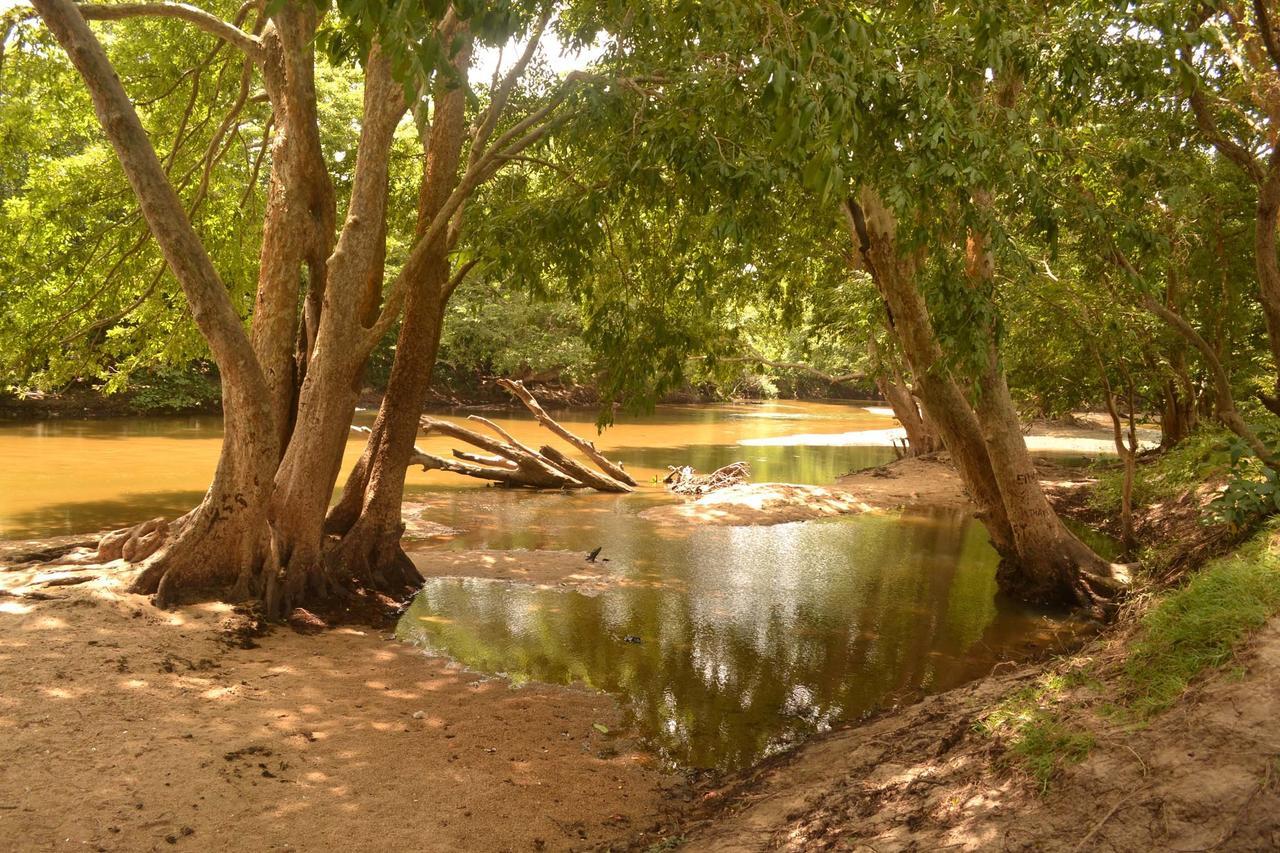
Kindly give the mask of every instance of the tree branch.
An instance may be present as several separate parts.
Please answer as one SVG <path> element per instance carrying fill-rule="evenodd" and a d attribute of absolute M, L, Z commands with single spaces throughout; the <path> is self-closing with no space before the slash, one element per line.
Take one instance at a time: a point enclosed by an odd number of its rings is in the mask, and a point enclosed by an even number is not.
<path fill-rule="evenodd" d="M 478 257 L 467 261 L 458 268 L 454 273 L 443 289 L 441 296 L 441 303 L 446 305 L 453 293 L 462 282 L 470 271 L 482 260 Z"/>
<path fill-rule="evenodd" d="M 154 237 L 185 293 L 196 324 L 207 341 L 222 374 L 248 400 L 267 400 L 268 392 L 265 378 L 244 330 L 241 319 L 162 166 L 134 108 L 101 44 L 71 0 L 34 0 L 37 10 L 80 74 L 92 98 L 98 120 L 111 143 Z"/>
<path fill-rule="evenodd" d="M 167 2 L 152 3 L 104 4 L 75 4 L 85 20 L 120 20 L 133 17 L 167 17 L 186 21 L 236 47 L 256 61 L 262 60 L 262 47 L 259 39 L 236 26 L 200 8 L 183 3 Z"/>
<path fill-rule="evenodd" d="M 1113 249 L 1110 254 L 1113 262 L 1134 282 L 1141 304 L 1149 311 L 1163 320 L 1181 335 L 1200 352 L 1212 376 L 1218 403 L 1218 417 L 1224 425 L 1245 442 L 1259 459 L 1268 467 L 1280 472 L 1280 461 L 1267 447 L 1243 419 L 1235 405 L 1229 377 L 1217 352 L 1182 315 L 1153 297 L 1143 289 L 1141 277 L 1120 249 Z"/>
<path fill-rule="evenodd" d="M 543 33 L 551 17 L 552 7 L 549 6 L 532 30 L 522 55 L 493 90 L 488 108 L 478 118 L 472 132 L 472 143 L 470 161 L 473 165 L 486 150 L 486 145 L 502 114 L 505 110 L 511 92 L 531 60 L 536 51 Z"/>
<path fill-rule="evenodd" d="M 1266 6 L 1266 0 L 1252 0 L 1259 34 L 1269 56 L 1276 70 L 1280 73 L 1280 49 L 1277 45 L 1275 34 L 1271 24 L 1270 15 Z"/>
<path fill-rule="evenodd" d="M 1188 95 L 1197 126 L 1202 136 L 1222 155 L 1239 166 L 1254 183 L 1261 183 L 1263 179 L 1263 171 L 1253 154 L 1237 142 L 1226 136 L 1219 128 L 1206 99 L 1204 92 L 1197 81 L 1196 87 Z"/>

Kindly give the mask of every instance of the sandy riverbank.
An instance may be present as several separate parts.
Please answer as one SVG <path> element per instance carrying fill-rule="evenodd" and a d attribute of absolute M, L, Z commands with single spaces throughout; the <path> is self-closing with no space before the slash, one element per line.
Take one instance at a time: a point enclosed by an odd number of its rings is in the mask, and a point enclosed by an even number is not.
<path fill-rule="evenodd" d="M 1101 423 L 1095 415 L 1081 415 L 1076 425 L 1069 425 L 1037 423 L 1028 430 L 1024 437 L 1027 449 L 1032 453 L 1076 454 L 1086 456 L 1113 455 L 1116 451 L 1110 425 Z M 738 443 L 743 446 L 803 446 L 858 447 L 890 446 L 905 439 L 906 433 L 901 427 L 872 430 L 861 430 L 839 433 L 794 434 L 790 435 L 742 440 Z M 1138 432 L 1140 449 L 1149 449 L 1159 445 L 1160 433 L 1157 429 L 1141 428 Z M 867 406 L 869 413 L 892 415 L 890 410 Z"/>
<path fill-rule="evenodd" d="M 33 587 L 31 571 L 0 571 L 0 760 L 0 850 L 299 850 L 577 850 L 642 833 L 683 793 L 682 780 L 664 773 L 621 732 L 616 704 L 604 693 L 534 685 L 513 690 L 504 680 L 478 677 L 373 630 L 341 628 L 308 637 L 283 628 L 240 644 L 245 620 L 220 603 L 159 612 L 143 598 L 120 591 L 128 573 L 106 571 L 78 585 Z"/>
<path fill-rule="evenodd" d="M 617 704 L 603 693 L 535 685 L 514 690 L 502 679 L 485 679 L 368 629 L 340 628 L 309 637 L 281 628 L 259 638 L 246 635 L 247 618 L 218 603 L 165 612 L 126 592 L 129 569 L 29 566 L 0 569 L 0 758 L 7 770 L 0 777 L 0 849 L 168 850 L 174 845 L 194 850 L 565 850 L 634 843 L 641 850 L 693 794 L 684 779 L 665 773 L 621 731 Z M 816 515 L 911 505 L 965 506 L 963 489 L 945 462 L 910 460 L 843 478 L 836 487 L 801 487 L 781 508 L 794 516 L 797 505 L 819 506 Z M 607 566 L 588 563 L 583 554 L 558 551 L 432 551 L 418 557 L 427 576 L 465 575 L 506 582 L 590 588 L 613 582 Z"/>

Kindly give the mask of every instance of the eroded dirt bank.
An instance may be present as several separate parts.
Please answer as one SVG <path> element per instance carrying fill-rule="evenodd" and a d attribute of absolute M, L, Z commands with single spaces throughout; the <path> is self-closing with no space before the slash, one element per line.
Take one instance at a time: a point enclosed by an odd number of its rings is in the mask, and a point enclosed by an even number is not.
<path fill-rule="evenodd" d="M 642 833 L 682 796 L 682 781 L 656 770 L 651 759 L 617 736 L 617 708 L 606 694 L 536 685 L 513 690 L 501 679 L 483 679 L 370 630 L 339 629 L 308 637 L 283 628 L 241 643 L 225 630 L 241 620 L 222 604 L 158 612 L 143 598 L 119 592 L 118 578 L 108 575 L 84 584 L 36 589 L 36 596 L 15 597 L 10 588 L 30 590 L 31 570 L 0 574 L 0 787 L 0 850 L 35 850 L 558 850 L 583 849 Z"/>
<path fill-rule="evenodd" d="M 1258 851 L 1280 849 L 1280 618 L 1273 618 L 1217 670 L 1195 681 L 1171 707 L 1148 719 L 1126 712 L 1125 661 L 1139 629 L 1132 615 L 1142 612 L 1142 596 L 1121 622 L 1068 658 L 1013 669 L 819 737 L 708 790 L 668 833 L 674 845 L 693 851 L 881 851 L 972 850 L 1073 851 L 1102 850 Z M 1176 498 L 1140 508 L 1136 527 L 1141 542 L 1166 552 L 1156 576 L 1146 581 L 1156 587 L 1178 580 L 1238 542 L 1240 535 L 1201 522 L 1204 505 L 1215 491 L 1209 482 Z M 885 504 L 965 500 L 953 471 L 935 462 L 909 460 L 841 479 L 840 487 Z M 1088 499 L 1092 484 L 1085 473 L 1044 465 L 1040 475 L 1059 510 L 1103 528 L 1115 527 Z M 1041 776 L 1033 760 L 1061 762 Z M 933 496 L 924 499 L 925 482 L 933 483 Z"/>
<path fill-rule="evenodd" d="M 308 638 L 282 628 L 242 649 L 224 630 L 238 619 L 226 606 L 210 605 L 166 613 L 120 591 L 124 573 L 69 586 L 30 585 L 45 568 L 0 568 L 0 762 L 0 849 L 211 850 L 418 850 L 640 849 L 681 843 L 693 850 L 1273 849 L 1280 845 L 1276 788 L 1280 773 L 1280 624 L 1273 622 L 1228 675 L 1214 676 L 1143 730 L 1105 717 L 1109 694 L 1079 692 L 1074 722 L 1094 733 L 1096 747 L 1043 795 L 1000 740 L 975 733 L 977 719 L 1050 671 L 1041 665 L 1009 672 L 814 740 L 730 782 L 694 792 L 626 740 L 596 729 L 618 730 L 617 707 L 607 695 L 550 687 L 509 688 L 387 639 L 384 632 L 341 628 Z M 478 576 L 506 582 L 588 588 L 617 581 L 608 570 L 571 551 L 433 551 L 418 564 L 428 576 Z M 968 502 L 951 466 L 937 460 L 909 460 L 842 478 L 823 505 L 840 512 L 914 505 L 963 506 Z M 1042 471 L 1059 505 L 1089 514 L 1081 477 L 1048 466 Z M 1113 636 L 1081 653 L 1102 660 L 1120 639 Z M 1186 532 L 1152 522 L 1151 534 L 1171 538 Z M 786 513 L 813 499 L 807 492 L 779 506 Z M 1194 522 L 1197 502 L 1172 508 Z"/>
<path fill-rule="evenodd" d="M 1071 703 L 1070 724 L 1090 733 L 1096 742 L 1083 762 L 1065 768 L 1047 792 L 1013 761 L 1002 740 L 975 733 L 977 721 L 1012 695 L 1034 687 L 1046 668 L 1033 666 L 945 693 L 856 727 L 838 731 L 764 765 L 717 794 L 680 829 L 684 849 L 702 851 L 916 850 L 1135 851 L 1255 851 L 1280 849 L 1280 620 L 1274 619 L 1237 658 L 1235 668 L 1202 681 L 1147 726 L 1137 727 L 1106 715 L 1107 703 L 1115 698 L 1104 685 L 1081 686 L 1062 701 Z M 1075 657 L 1072 666 L 1107 658 L 1117 641 L 1093 645 Z"/>

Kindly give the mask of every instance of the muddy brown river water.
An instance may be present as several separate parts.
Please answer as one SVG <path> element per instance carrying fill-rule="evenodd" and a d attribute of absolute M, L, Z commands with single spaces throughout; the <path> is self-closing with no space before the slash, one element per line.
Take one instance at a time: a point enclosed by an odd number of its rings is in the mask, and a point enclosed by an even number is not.
<path fill-rule="evenodd" d="M 410 471 L 406 497 L 413 514 L 460 531 L 456 536 L 411 543 L 411 549 L 602 549 L 605 571 L 619 581 L 593 593 L 469 578 L 430 580 L 400 623 L 399 635 L 486 675 L 594 688 L 614 693 L 643 742 L 677 767 L 740 768 L 813 732 L 922 693 L 943 690 L 983 675 L 997 663 L 1065 644 L 1076 630 L 1071 624 L 1004 600 L 995 593 L 995 558 L 981 525 L 957 511 L 923 510 L 756 527 L 660 525 L 638 517 L 640 510 L 673 499 L 652 481 L 670 466 L 690 464 L 703 472 L 742 458 L 751 464 L 754 480 L 830 485 L 840 474 L 891 460 L 888 447 L 740 445 L 741 440 L 885 429 L 890 419 L 858 405 L 780 402 L 757 405 L 665 406 L 647 416 L 623 418 L 595 440 L 601 449 L 624 462 L 643 487 L 634 495 L 531 493 L 496 489 L 446 473 Z M 218 418 L 157 418 L 0 425 L 0 539 L 16 539 L 96 531 L 185 510 L 200 498 L 216 463 L 221 430 Z M 547 435 L 528 418 L 508 414 L 493 418 L 523 441 L 544 442 Z M 558 413 L 557 418 L 580 434 L 593 435 L 594 412 Z M 419 445 L 446 456 L 452 441 L 434 436 Z M 358 457 L 364 437 L 354 435 L 345 458 L 348 466 Z"/>

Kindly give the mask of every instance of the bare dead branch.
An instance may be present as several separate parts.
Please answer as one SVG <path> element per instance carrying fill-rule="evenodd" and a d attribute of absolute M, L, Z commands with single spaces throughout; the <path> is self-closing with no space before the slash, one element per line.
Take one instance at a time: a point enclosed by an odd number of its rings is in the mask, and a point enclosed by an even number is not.
<path fill-rule="evenodd" d="M 636 481 L 618 464 L 610 460 L 597 450 L 593 443 L 574 434 L 548 415 L 531 393 L 518 381 L 499 379 L 497 384 L 520 400 L 540 424 L 579 450 L 590 459 L 611 478 L 627 486 L 637 486 Z"/>

